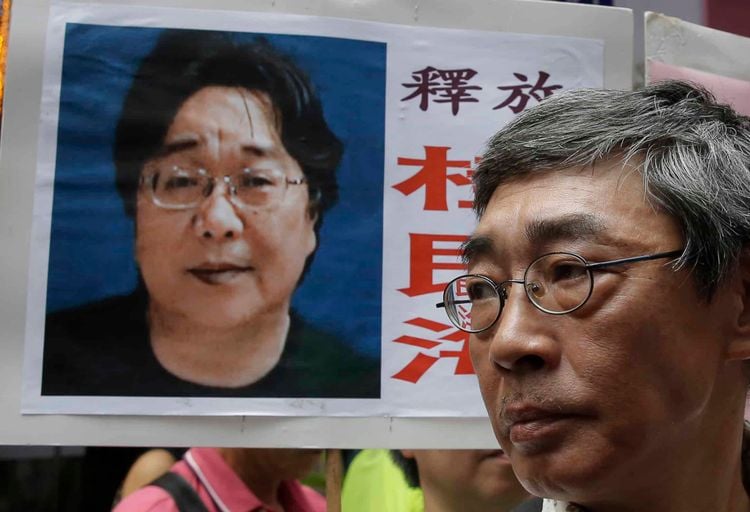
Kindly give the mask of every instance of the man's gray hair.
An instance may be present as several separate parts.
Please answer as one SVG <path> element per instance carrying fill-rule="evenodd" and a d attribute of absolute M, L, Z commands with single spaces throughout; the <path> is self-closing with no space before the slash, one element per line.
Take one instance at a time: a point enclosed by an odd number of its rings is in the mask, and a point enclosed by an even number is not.
<path fill-rule="evenodd" d="M 478 218 L 482 216 L 495 189 L 505 182 L 532 174 L 571 167 L 589 166 L 611 158 L 619 158 L 634 165 L 643 176 L 646 193 L 653 204 L 679 221 L 685 238 L 685 250 L 677 264 L 694 266 L 694 277 L 700 293 L 708 300 L 736 262 L 742 249 L 750 240 L 750 118 L 738 114 L 728 106 L 719 104 L 709 92 L 698 86 L 684 82 L 667 81 L 654 84 L 633 92 L 610 90 L 577 90 L 554 95 L 523 113 L 492 137 L 474 176 L 475 194 L 474 208 Z"/>

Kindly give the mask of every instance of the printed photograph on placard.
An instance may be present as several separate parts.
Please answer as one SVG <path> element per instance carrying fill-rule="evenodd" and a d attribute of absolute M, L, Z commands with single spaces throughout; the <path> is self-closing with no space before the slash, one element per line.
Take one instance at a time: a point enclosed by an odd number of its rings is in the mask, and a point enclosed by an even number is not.
<path fill-rule="evenodd" d="M 49 254 L 41 395 L 48 396 L 181 396 L 315 398 L 378 398 L 380 394 L 380 333 L 385 76 L 386 44 L 342 38 L 68 23 L 66 27 L 62 65 Z"/>

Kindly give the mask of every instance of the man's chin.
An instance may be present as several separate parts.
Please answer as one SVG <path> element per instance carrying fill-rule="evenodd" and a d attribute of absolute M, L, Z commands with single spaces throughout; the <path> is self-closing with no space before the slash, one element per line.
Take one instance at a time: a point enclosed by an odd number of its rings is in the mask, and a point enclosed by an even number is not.
<path fill-rule="evenodd" d="M 568 451 L 557 451 L 529 456 L 518 453 L 512 454 L 510 458 L 515 474 L 525 489 L 535 496 L 563 501 L 577 502 L 588 497 L 597 497 L 601 490 L 607 487 L 607 479 L 602 480 L 602 477 L 610 473 L 606 463 L 592 459 L 582 459 L 581 454 L 586 452 L 579 447 Z"/>
<path fill-rule="evenodd" d="M 544 478 L 539 478 L 540 473 L 537 472 L 523 473 L 517 468 L 515 468 L 517 478 L 523 487 L 531 494 L 539 497 L 564 501 L 571 501 L 571 497 L 569 491 L 563 482 L 557 481 L 553 475 L 544 474 Z"/>
<path fill-rule="evenodd" d="M 199 328 L 206 329 L 225 330 L 240 329 L 244 327 L 254 327 L 258 328 L 270 321 L 271 316 L 263 313 L 254 308 L 243 307 L 230 304 L 220 306 L 213 304 L 203 308 L 199 308 L 184 312 L 183 316 L 187 322 Z"/>
<path fill-rule="evenodd" d="M 183 327 L 192 326 L 197 329 L 229 330 L 253 325 L 260 326 L 265 322 L 269 322 L 274 315 L 269 315 L 266 309 L 256 305 L 248 304 L 248 301 L 216 300 L 206 298 L 209 300 L 193 301 L 191 305 L 186 305 L 183 301 L 178 308 L 151 308 L 152 314 L 161 314 L 169 324 L 182 323 Z M 289 311 L 280 312 L 278 316 L 283 317 Z"/>

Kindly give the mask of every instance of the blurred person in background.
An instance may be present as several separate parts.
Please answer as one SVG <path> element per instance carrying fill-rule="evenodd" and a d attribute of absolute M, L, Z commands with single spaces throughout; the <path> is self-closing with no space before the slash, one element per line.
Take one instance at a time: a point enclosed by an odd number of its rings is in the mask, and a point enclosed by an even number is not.
<path fill-rule="evenodd" d="M 314 490 L 300 483 L 299 479 L 311 472 L 320 460 L 322 450 L 289 449 L 209 448 L 190 448 L 169 471 L 148 485 L 126 495 L 127 490 L 123 490 L 124 497 L 113 512 L 184 512 L 205 510 L 209 512 L 246 511 L 285 512 L 325 512 L 326 506 L 325 499 Z M 133 467 L 136 471 L 144 473 L 137 475 L 132 472 L 126 477 L 129 487 L 141 481 L 144 474 L 151 473 L 154 468 Z"/>
<path fill-rule="evenodd" d="M 363 450 L 354 457 L 345 477 L 342 498 L 342 511 L 347 512 L 508 512 L 514 511 L 533 512 L 541 510 L 541 502 L 532 498 L 516 479 L 506 455 L 500 450 Z"/>

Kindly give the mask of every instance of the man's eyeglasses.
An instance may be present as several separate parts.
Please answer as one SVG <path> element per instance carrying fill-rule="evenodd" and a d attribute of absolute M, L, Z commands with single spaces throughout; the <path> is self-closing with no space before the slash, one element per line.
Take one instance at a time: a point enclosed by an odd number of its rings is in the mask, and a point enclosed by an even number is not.
<path fill-rule="evenodd" d="M 175 165 L 171 166 L 147 168 L 141 178 L 140 184 L 148 188 L 153 203 L 161 208 L 170 209 L 189 209 L 197 206 L 211 194 L 218 180 L 223 181 L 227 188 L 230 200 L 238 207 L 267 208 L 281 203 L 289 186 L 300 185 L 306 182 L 306 178 L 289 179 L 281 170 L 261 170 L 246 168 L 234 174 L 217 177 L 210 175 L 206 170 L 199 168 L 188 168 Z"/>
<path fill-rule="evenodd" d="M 529 300 L 538 309 L 546 313 L 557 315 L 570 313 L 582 307 L 591 296 L 594 284 L 593 271 L 611 266 L 679 256 L 684 251 L 675 250 L 667 252 L 624 258 L 602 262 L 589 262 L 581 256 L 573 253 L 560 252 L 548 253 L 537 258 L 527 268 L 522 279 L 511 279 L 498 283 L 481 274 L 468 274 L 453 279 L 445 288 L 442 302 L 435 307 L 444 307 L 449 318 L 456 327 L 465 332 L 478 333 L 491 328 L 499 318 L 509 294 L 509 289 L 512 284 L 521 284 Z"/>

